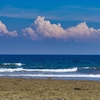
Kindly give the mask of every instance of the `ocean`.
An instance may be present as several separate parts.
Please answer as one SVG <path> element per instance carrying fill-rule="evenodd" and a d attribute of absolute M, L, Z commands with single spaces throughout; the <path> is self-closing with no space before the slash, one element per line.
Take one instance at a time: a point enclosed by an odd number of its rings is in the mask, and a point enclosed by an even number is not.
<path fill-rule="evenodd" d="M 49 78 L 56 79 L 73 80 L 96 80 L 100 81 L 100 55 L 0 55 L 0 75 L 1 77 L 20 78 Z"/>

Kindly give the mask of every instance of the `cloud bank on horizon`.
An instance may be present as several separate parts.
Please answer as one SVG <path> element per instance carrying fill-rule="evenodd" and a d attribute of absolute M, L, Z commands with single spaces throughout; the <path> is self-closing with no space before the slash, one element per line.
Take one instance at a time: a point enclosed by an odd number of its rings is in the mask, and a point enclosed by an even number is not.
<path fill-rule="evenodd" d="M 52 23 L 48 20 L 45 20 L 45 17 L 38 16 L 36 20 L 35 19 L 34 23 L 31 24 L 31 26 L 24 29 L 22 29 L 23 35 L 25 37 L 29 38 L 33 40 L 39 40 L 47 38 L 54 39 L 60 39 L 65 40 L 69 39 L 80 40 L 88 39 L 99 38 L 100 36 L 100 29 L 89 28 L 86 23 L 86 22 L 79 23 L 78 25 L 74 26 L 64 29 L 61 25 L 60 23 L 56 24 L 50 24 Z M 0 36 L 8 36 L 15 37 L 19 35 L 16 30 L 12 31 L 8 31 L 5 24 L 3 24 L 0 20 Z"/>

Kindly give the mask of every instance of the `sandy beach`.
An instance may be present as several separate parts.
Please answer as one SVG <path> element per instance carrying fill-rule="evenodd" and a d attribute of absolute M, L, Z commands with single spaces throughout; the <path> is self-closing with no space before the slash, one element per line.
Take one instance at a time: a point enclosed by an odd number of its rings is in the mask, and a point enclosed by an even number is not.
<path fill-rule="evenodd" d="M 100 100 L 100 82 L 96 81 L 84 81 L 68 80 L 60 80 L 44 79 L 28 79 L 12 78 L 0 78 L 0 100 Z"/>

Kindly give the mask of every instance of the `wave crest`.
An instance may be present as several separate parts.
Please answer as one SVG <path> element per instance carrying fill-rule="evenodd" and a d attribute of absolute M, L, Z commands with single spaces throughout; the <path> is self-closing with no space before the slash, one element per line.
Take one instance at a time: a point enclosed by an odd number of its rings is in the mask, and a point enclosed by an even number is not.
<path fill-rule="evenodd" d="M 19 63 L 3 63 L 3 66 L 21 66 L 25 64 Z"/>
<path fill-rule="evenodd" d="M 34 72 L 76 72 L 77 70 L 77 68 L 67 69 L 28 69 L 18 68 L 14 69 L 10 68 L 2 68 L 1 67 L 0 72 L 11 72 L 20 71 L 24 71 L 31 72 L 29 71 Z"/>

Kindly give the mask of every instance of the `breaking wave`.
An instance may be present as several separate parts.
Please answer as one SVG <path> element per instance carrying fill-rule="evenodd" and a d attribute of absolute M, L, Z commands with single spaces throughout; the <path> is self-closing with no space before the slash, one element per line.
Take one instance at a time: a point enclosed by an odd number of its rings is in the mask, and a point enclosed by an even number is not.
<path fill-rule="evenodd" d="M 26 71 L 31 72 L 29 71 L 34 72 L 76 72 L 77 70 L 77 68 L 67 69 L 28 69 L 18 68 L 14 69 L 10 68 L 2 68 L 1 67 L 0 72 L 13 72 L 17 71 L 21 72 L 22 71 Z"/>
<path fill-rule="evenodd" d="M 25 64 L 20 63 L 4 63 L 1 65 L 6 66 L 21 66 Z"/>

